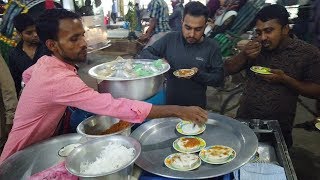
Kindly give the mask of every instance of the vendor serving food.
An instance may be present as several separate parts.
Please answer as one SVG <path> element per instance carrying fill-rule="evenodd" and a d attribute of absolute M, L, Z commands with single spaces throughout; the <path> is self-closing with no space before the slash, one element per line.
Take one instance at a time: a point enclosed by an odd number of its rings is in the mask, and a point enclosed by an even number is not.
<path fill-rule="evenodd" d="M 13 126 L 0 158 L 0 163 L 16 152 L 42 140 L 49 138 L 54 134 L 60 119 L 63 115 L 67 106 L 72 106 L 97 114 L 111 116 L 135 123 L 140 123 L 145 119 L 176 116 L 182 119 L 190 120 L 198 124 L 203 124 L 207 119 L 207 112 L 199 107 L 167 106 L 154 106 L 148 103 L 121 98 L 116 100 L 108 93 L 101 94 L 88 87 L 79 77 L 76 72 L 75 63 L 86 61 L 87 50 L 87 46 L 84 35 L 85 31 L 81 22 L 80 16 L 64 9 L 52 9 L 47 11 L 39 17 L 37 24 L 37 32 L 42 42 L 44 42 L 53 55 L 49 56 L 44 56 L 39 59 L 37 63 L 28 69 L 23 74 L 23 79 L 26 84 L 19 101 L 14 120 Z"/>
<path fill-rule="evenodd" d="M 206 90 L 208 85 L 216 87 L 222 85 L 224 77 L 222 58 L 218 46 L 213 39 L 203 37 L 208 17 L 208 8 L 199 2 L 190 2 L 185 6 L 181 32 L 172 32 L 167 34 L 153 44 L 142 51 L 139 56 L 143 58 L 155 59 L 164 58 L 168 61 L 172 69 L 167 78 L 166 104 L 185 105 L 196 105 L 205 108 L 206 106 Z"/>

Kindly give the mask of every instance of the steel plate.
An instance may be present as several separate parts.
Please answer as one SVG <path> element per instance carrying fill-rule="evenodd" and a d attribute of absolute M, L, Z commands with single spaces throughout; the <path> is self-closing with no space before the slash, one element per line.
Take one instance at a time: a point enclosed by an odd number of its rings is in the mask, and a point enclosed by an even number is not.
<path fill-rule="evenodd" d="M 141 168 L 151 173 L 165 177 L 181 179 L 202 179 L 216 177 L 232 172 L 248 162 L 254 155 L 258 147 L 258 139 L 252 130 L 247 126 L 238 121 L 228 117 L 212 113 L 210 113 L 206 129 L 203 134 L 197 135 L 206 141 L 207 146 L 216 145 L 223 145 L 231 147 L 235 150 L 237 155 L 235 159 L 228 163 L 220 165 L 212 165 L 203 162 L 201 166 L 197 169 L 192 171 L 182 172 L 172 170 L 166 167 L 163 161 L 169 155 L 176 152 L 172 146 L 173 141 L 180 137 L 184 136 L 178 133 L 175 128 L 180 119 L 176 118 L 166 118 L 150 120 L 137 128 L 131 135 L 133 137 L 140 141 L 142 148 L 141 154 L 136 163 Z"/>

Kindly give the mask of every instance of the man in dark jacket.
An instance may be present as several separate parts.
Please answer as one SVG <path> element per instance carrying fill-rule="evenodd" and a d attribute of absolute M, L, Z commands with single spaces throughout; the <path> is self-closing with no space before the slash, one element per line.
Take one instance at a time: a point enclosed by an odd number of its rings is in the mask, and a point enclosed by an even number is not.
<path fill-rule="evenodd" d="M 149 58 L 153 59 L 164 58 L 168 61 L 171 67 L 167 77 L 166 102 L 168 104 L 181 105 L 195 105 L 204 108 L 206 107 L 206 94 L 207 86 L 219 86 L 223 84 L 224 75 L 222 57 L 218 46 L 214 40 L 207 38 L 203 36 L 208 16 L 208 8 L 199 2 L 190 2 L 185 6 L 182 27 L 182 31 L 178 32 L 172 32 L 167 34 L 152 45 L 142 51 L 139 56 L 143 58 Z M 173 75 L 173 71 L 186 68 L 195 70 L 195 74 L 184 78 L 179 78 Z"/>
<path fill-rule="evenodd" d="M 33 20 L 29 15 L 25 14 L 19 14 L 14 19 L 14 25 L 18 33 L 21 38 L 21 40 L 15 48 L 10 52 L 9 57 L 9 68 L 14 81 L 17 94 L 18 97 L 21 90 L 22 74 L 25 70 L 31 66 L 36 63 L 39 58 L 48 53 L 44 45 L 40 43 L 38 36 L 36 32 L 35 22 Z"/>

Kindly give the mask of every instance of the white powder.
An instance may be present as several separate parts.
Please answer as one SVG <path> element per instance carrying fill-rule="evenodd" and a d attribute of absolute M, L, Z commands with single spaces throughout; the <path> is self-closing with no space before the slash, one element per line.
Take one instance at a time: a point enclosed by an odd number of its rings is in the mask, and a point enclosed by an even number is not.
<path fill-rule="evenodd" d="M 127 164 L 134 158 L 135 152 L 134 148 L 126 148 L 125 146 L 115 143 L 109 143 L 108 145 L 104 147 L 100 155 L 97 157 L 95 161 L 90 163 L 88 162 L 82 162 L 80 165 L 80 172 L 86 174 L 97 174 L 110 172 L 114 170 L 118 169 Z"/>
<path fill-rule="evenodd" d="M 197 125 L 194 126 L 194 124 L 186 124 L 182 126 L 182 131 L 189 134 L 193 134 L 197 133 L 201 130 L 199 126 Z"/>

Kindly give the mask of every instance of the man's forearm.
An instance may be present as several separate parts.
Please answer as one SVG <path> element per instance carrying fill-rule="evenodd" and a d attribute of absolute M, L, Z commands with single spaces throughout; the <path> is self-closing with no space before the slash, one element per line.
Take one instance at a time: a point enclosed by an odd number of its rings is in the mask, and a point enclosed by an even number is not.
<path fill-rule="evenodd" d="M 243 54 L 245 53 L 241 52 L 239 54 L 235 56 L 230 59 L 226 60 L 224 64 L 225 72 L 226 74 L 230 74 L 231 75 L 239 72 L 244 69 L 246 64 L 247 64 L 247 57 Z"/>
<path fill-rule="evenodd" d="M 147 30 L 146 35 L 150 37 L 151 37 L 152 34 L 155 28 L 156 24 L 156 19 L 155 18 L 151 18 L 149 22 L 149 28 Z"/>
<path fill-rule="evenodd" d="M 174 110 L 178 107 L 175 105 L 171 105 L 159 106 L 153 105 L 149 114 L 147 117 L 149 119 L 151 119 L 163 117 L 175 117 L 179 116 L 178 111 Z"/>
<path fill-rule="evenodd" d="M 315 83 L 307 82 L 305 82 L 299 81 L 289 76 L 285 75 L 283 79 L 283 83 L 292 88 L 300 94 L 307 97 L 319 99 L 320 97 L 320 85 Z"/>

